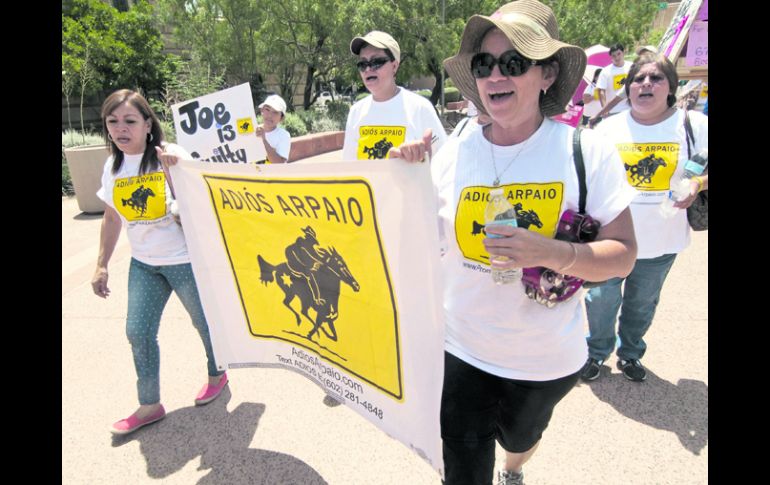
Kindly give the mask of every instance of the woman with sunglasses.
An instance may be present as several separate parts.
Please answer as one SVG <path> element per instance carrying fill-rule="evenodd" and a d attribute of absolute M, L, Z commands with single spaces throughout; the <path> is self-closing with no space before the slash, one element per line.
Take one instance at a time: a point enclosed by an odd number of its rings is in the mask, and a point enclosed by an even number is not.
<path fill-rule="evenodd" d="M 372 31 L 362 37 L 357 37 L 351 40 L 350 52 L 358 57 L 357 68 L 364 84 L 371 94 L 354 104 L 348 115 L 343 150 L 343 160 L 364 160 L 400 157 L 408 161 L 421 161 L 426 153 L 435 153 L 448 137 L 433 107 L 428 100 L 396 85 L 396 76 L 400 63 L 400 46 L 389 34 L 379 31 Z"/>
<path fill-rule="evenodd" d="M 496 440 L 506 452 L 505 468 L 498 473 L 498 484 L 523 484 L 522 466 L 532 457 L 550 420 L 554 407 L 573 387 L 587 355 L 584 333 L 585 317 L 579 296 L 549 307 L 529 298 L 522 283 L 495 285 L 490 274 L 490 266 L 501 269 L 544 267 L 591 281 L 629 274 L 635 258 L 635 240 L 628 206 L 636 192 L 626 183 L 617 153 L 593 133 L 584 131 L 581 141 L 587 187 L 586 212 L 602 224 L 595 242 L 580 244 L 554 239 L 561 214 L 579 208 L 579 184 L 573 156 L 573 128 L 548 118 L 564 111 L 584 72 L 586 57 L 582 49 L 559 41 L 557 21 L 551 9 L 535 0 L 510 1 L 490 16 L 473 15 L 465 26 L 458 54 L 443 63 L 460 92 L 491 118 L 491 123 L 465 137 L 450 138 L 431 163 L 432 176 L 439 198 L 439 217 L 446 249 L 442 258 L 445 286 L 446 345 L 444 383 L 440 418 L 447 485 L 492 483 Z M 499 186 L 516 210 L 519 227 L 491 226 L 484 231 L 471 231 L 483 218 L 490 190 Z"/>
<path fill-rule="evenodd" d="M 615 350 L 616 338 L 615 323 L 617 318 L 620 345 L 617 349 L 617 366 L 628 380 L 643 382 L 648 374 L 640 361 L 647 349 L 643 338 L 652 322 L 664 282 L 677 254 L 690 244 L 690 229 L 685 210 L 679 210 L 671 219 L 660 213 L 660 205 L 668 196 L 670 188 L 681 177 L 686 162 L 703 149 L 708 149 L 708 118 L 700 113 L 677 108 L 675 94 L 679 82 L 675 67 L 663 54 L 643 53 L 631 66 L 625 87 L 631 109 L 604 121 L 596 130 L 597 134 L 614 144 L 620 154 L 630 184 L 640 192 L 630 206 L 638 245 L 638 257 L 631 272 L 626 278 L 614 278 L 588 292 L 585 299 L 590 331 L 588 339 L 589 357 L 581 373 L 582 380 L 591 381 L 600 377 L 602 364 Z M 708 174 L 689 179 L 689 196 L 673 205 L 679 209 L 687 209 L 700 191 L 708 189 Z M 687 140 L 686 115 L 689 119 L 693 139 Z"/>

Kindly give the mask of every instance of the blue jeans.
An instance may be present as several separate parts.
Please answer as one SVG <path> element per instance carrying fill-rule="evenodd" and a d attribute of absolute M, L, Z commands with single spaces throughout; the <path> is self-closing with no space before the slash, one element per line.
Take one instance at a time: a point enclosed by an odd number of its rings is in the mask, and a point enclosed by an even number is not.
<path fill-rule="evenodd" d="M 615 323 L 619 308 L 618 331 L 621 346 L 617 349 L 617 356 L 622 359 L 641 359 L 646 351 L 646 344 L 643 339 L 653 320 L 663 284 L 676 257 L 676 254 L 668 254 L 655 258 L 637 260 L 631 273 L 625 278 L 615 278 L 608 280 L 605 284 L 589 289 L 585 299 L 590 334 L 587 338 L 590 357 L 600 361 L 606 360 L 614 349 L 616 340 Z M 625 285 L 621 294 L 621 285 L 625 279 Z"/>
<path fill-rule="evenodd" d="M 159 367 L 160 354 L 157 339 L 161 315 L 172 291 L 176 293 L 192 319 L 193 324 L 200 335 L 208 361 L 208 376 L 218 376 L 225 372 L 217 370 L 208 327 L 204 314 L 190 263 L 159 266 L 151 266 L 132 258 L 130 263 L 128 289 L 128 307 L 126 327 L 126 334 L 131 345 L 137 377 L 137 387 L 140 405 L 153 404 L 160 402 Z"/>

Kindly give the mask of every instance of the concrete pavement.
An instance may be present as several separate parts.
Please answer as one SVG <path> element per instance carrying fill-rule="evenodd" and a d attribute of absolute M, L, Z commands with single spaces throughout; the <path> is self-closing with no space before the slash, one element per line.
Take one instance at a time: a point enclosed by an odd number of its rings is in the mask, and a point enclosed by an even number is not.
<path fill-rule="evenodd" d="M 111 296 L 105 301 L 92 294 L 89 283 L 97 254 L 101 217 L 81 214 L 74 198 L 62 198 L 62 484 L 295 484 L 440 484 L 438 476 L 419 457 L 344 406 L 328 407 L 323 402 L 324 392 L 308 380 L 291 372 L 274 369 L 236 369 L 228 371 L 231 382 L 223 397 L 199 409 L 192 402 L 206 375 L 205 358 L 201 343 L 177 297 L 171 296 L 160 329 L 162 397 L 168 414 L 163 421 L 123 438 L 112 438 L 107 426 L 136 408 L 135 375 L 124 326 L 129 249 L 123 233 L 110 265 Z M 693 233 L 693 244 L 677 258 L 664 288 L 656 317 L 647 339 L 649 349 L 643 361 L 649 372 L 648 382 L 641 384 L 626 381 L 615 367 L 615 357 L 605 364 L 602 377 L 589 385 L 580 382 L 558 407 L 536 455 L 525 468 L 528 485 L 591 484 L 703 484 L 708 482 L 708 232 Z M 337 151 L 301 163 L 333 160 Z M 502 466 L 504 455 L 498 447 L 496 466 Z"/>

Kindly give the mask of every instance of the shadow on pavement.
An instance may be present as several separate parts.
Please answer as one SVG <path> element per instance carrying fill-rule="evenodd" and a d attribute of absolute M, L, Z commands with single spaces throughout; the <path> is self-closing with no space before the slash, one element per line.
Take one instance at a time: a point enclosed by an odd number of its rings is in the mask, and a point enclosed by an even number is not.
<path fill-rule="evenodd" d="M 630 382 L 620 373 L 609 374 L 607 366 L 603 364 L 601 378 L 588 384 L 581 381 L 581 385 L 588 385 L 593 392 L 600 400 L 609 404 L 622 415 L 648 426 L 675 433 L 684 447 L 695 455 L 699 455 L 708 442 L 708 387 L 704 382 L 688 379 L 681 379 L 675 384 L 663 380 L 647 368 L 647 380 L 642 383 Z"/>
<path fill-rule="evenodd" d="M 159 422 L 125 437 L 113 437 L 112 447 L 121 446 L 133 440 L 139 441 L 141 452 L 147 463 L 147 476 L 156 479 L 165 478 L 180 470 L 197 457 L 201 457 L 200 470 L 210 469 L 212 471 L 198 481 L 198 485 L 233 484 L 259 484 L 270 485 L 278 483 L 328 484 L 313 468 L 301 460 L 285 453 L 248 448 L 258 427 L 259 421 L 265 410 L 264 404 L 242 403 L 230 413 L 225 406 L 232 396 L 228 387 L 218 399 L 203 407 L 189 407 L 170 412 Z"/>
<path fill-rule="evenodd" d="M 81 212 L 72 218 L 75 220 L 91 220 L 98 219 L 102 218 L 104 214 L 102 213 L 89 213 Z"/>

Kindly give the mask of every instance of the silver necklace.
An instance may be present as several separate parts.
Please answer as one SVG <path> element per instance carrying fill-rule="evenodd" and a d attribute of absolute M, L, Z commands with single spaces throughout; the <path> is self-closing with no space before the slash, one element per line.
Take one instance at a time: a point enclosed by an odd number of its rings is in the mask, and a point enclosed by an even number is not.
<path fill-rule="evenodd" d="M 500 183 L 500 179 L 505 172 L 509 169 L 519 156 L 524 150 L 531 136 L 524 141 L 521 148 L 514 156 L 502 172 L 498 173 L 495 159 L 494 152 L 493 131 L 491 123 L 490 126 L 490 150 L 494 169 L 495 173 L 495 178 L 493 182 L 493 186 L 499 187 Z"/>

